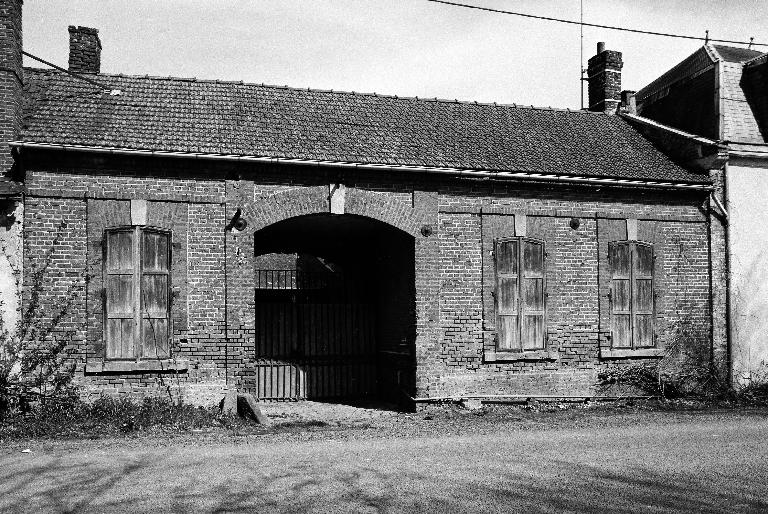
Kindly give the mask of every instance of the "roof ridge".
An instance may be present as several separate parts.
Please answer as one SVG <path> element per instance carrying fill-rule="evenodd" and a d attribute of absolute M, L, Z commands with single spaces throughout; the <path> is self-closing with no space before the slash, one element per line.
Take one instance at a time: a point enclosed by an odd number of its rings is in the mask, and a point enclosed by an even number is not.
<path fill-rule="evenodd" d="M 344 95 L 365 96 L 440 103 L 502 107 L 543 111 L 564 112 L 577 114 L 594 115 L 606 115 L 601 111 L 588 111 L 588 110 L 528 105 L 523 105 L 515 103 L 510 104 L 494 102 L 483 102 L 475 100 L 463 100 L 432 97 L 406 96 L 373 92 L 362 92 L 292 86 L 230 80 L 210 79 L 203 79 L 195 77 L 158 76 L 146 75 L 131 75 L 120 73 L 99 73 L 96 77 L 106 77 L 134 79 L 164 80 L 178 82 L 227 84 L 262 87 L 264 88 Z M 66 74 L 54 69 L 30 67 L 24 66 L 25 70 L 55 74 Z"/>
<path fill-rule="evenodd" d="M 756 58 L 760 57 L 765 54 L 757 49 L 753 49 L 749 47 L 726 45 L 724 44 L 708 43 L 704 46 L 716 55 L 719 61 L 723 62 L 742 63 L 746 63 Z M 724 56 L 720 49 L 726 49 L 734 51 L 740 51 L 757 52 L 757 55 L 750 57 L 745 60 L 731 60 Z"/>
<path fill-rule="evenodd" d="M 714 43 L 705 43 L 702 48 L 703 48 L 713 62 L 723 62 L 724 60 L 719 51 L 715 47 Z"/>
<path fill-rule="evenodd" d="M 692 66 L 695 62 L 697 55 L 703 52 L 711 62 L 702 69 L 706 69 L 718 62 L 723 62 L 722 58 L 711 45 L 711 42 L 700 47 L 637 91 L 636 96 L 639 102 L 643 101 L 648 97 L 655 94 L 659 91 L 672 85 L 682 80 L 689 75 L 690 70 L 686 68 Z M 693 73 L 698 73 L 699 70 Z"/>
<path fill-rule="evenodd" d="M 768 60 L 768 53 L 764 53 L 748 60 L 743 62 L 743 64 L 745 67 L 759 64 L 761 61 L 765 61 Z"/>

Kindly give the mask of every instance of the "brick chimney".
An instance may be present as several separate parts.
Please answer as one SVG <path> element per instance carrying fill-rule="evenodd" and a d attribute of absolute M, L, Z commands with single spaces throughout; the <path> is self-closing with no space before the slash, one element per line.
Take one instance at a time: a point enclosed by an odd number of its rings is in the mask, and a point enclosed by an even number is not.
<path fill-rule="evenodd" d="M 597 45 L 597 54 L 588 60 L 588 82 L 589 111 L 603 111 L 607 113 L 615 113 L 621 99 L 621 70 L 623 65 L 621 52 L 604 49 L 606 44 L 600 41 Z"/>
<path fill-rule="evenodd" d="M 22 54 L 22 0 L 0 0 L 0 181 L 7 180 L 10 171 L 14 161 L 6 141 L 18 139 L 22 125 L 23 83 Z"/>
<path fill-rule="evenodd" d="M 629 90 L 625 90 L 621 92 L 621 104 L 620 104 L 622 111 L 630 114 L 637 115 L 636 100 L 635 95 L 637 91 Z"/>
<path fill-rule="evenodd" d="M 68 26 L 70 38 L 69 53 L 69 70 L 78 73 L 100 73 L 100 59 L 102 46 L 99 38 L 97 29 L 78 26 Z"/>

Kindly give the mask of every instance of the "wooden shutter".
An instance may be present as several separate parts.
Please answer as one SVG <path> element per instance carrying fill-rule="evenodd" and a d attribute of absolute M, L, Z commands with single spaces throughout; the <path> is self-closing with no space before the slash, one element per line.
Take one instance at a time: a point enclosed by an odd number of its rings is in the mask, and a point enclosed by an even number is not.
<path fill-rule="evenodd" d="M 632 299 L 633 323 L 633 343 L 635 347 L 654 347 L 653 326 L 653 270 L 654 266 L 653 257 L 653 250 L 651 246 L 643 243 L 634 243 L 632 247 Z"/>
<path fill-rule="evenodd" d="M 611 242 L 609 246 L 609 266 L 611 278 L 610 303 L 612 346 L 618 348 L 627 348 L 632 346 L 631 279 L 631 265 L 632 255 L 630 243 L 626 242 Z"/>
<path fill-rule="evenodd" d="M 170 239 L 168 234 L 146 230 L 142 232 L 141 255 L 141 329 L 140 333 L 141 347 L 141 356 L 145 358 L 167 358 L 169 354 L 168 348 L 169 306 L 169 261 Z"/>
<path fill-rule="evenodd" d="M 497 276 L 496 293 L 498 342 L 497 347 L 501 350 L 520 350 L 519 303 L 519 240 L 497 241 L 495 255 Z"/>
<path fill-rule="evenodd" d="M 654 312 L 653 279 L 654 262 L 652 246 L 646 243 L 625 241 L 609 243 L 609 263 L 611 275 L 611 323 L 613 347 L 620 348 L 654 347 L 654 331 L 653 324 Z"/>
<path fill-rule="evenodd" d="M 522 275 L 521 294 L 522 318 L 521 337 L 524 350 L 544 349 L 544 248 L 541 242 L 525 239 L 521 241 L 523 246 L 522 265 Z"/>
<path fill-rule="evenodd" d="M 106 348 L 106 357 L 114 359 L 130 359 L 136 357 L 135 324 L 135 299 L 134 281 L 136 266 L 134 250 L 134 232 L 130 229 L 119 231 L 109 231 L 106 235 L 105 268 L 105 282 L 106 324 L 105 330 Z"/>

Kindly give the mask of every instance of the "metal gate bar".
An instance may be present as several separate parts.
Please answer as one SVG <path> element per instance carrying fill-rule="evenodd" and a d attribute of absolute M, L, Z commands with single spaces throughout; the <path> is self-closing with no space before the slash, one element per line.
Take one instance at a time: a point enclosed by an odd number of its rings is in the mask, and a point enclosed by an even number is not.
<path fill-rule="evenodd" d="M 360 397 L 374 392 L 376 380 L 373 310 L 370 305 L 356 302 L 350 294 L 342 277 L 315 274 L 292 270 L 257 270 L 256 288 L 256 359 L 253 365 L 253 376 L 248 382 L 257 398 L 267 400 L 285 400 Z"/>

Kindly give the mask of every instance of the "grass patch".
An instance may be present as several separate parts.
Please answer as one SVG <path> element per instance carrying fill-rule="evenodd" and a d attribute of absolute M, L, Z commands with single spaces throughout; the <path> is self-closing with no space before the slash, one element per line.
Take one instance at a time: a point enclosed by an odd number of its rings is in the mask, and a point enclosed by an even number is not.
<path fill-rule="evenodd" d="M 0 433 L 4 439 L 17 439 L 49 437 L 64 438 L 105 437 L 157 430 L 180 433 L 213 428 L 227 428 L 236 429 L 249 423 L 239 419 L 221 415 L 217 407 L 206 408 L 174 403 L 165 398 L 149 397 L 139 401 L 126 397 L 103 396 L 91 403 L 83 401 L 75 396 L 49 399 L 33 408 L 30 412 L 7 415 L 0 419 Z"/>

